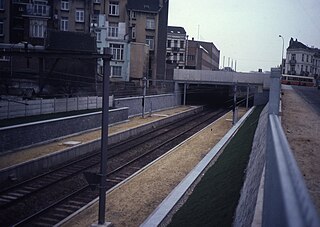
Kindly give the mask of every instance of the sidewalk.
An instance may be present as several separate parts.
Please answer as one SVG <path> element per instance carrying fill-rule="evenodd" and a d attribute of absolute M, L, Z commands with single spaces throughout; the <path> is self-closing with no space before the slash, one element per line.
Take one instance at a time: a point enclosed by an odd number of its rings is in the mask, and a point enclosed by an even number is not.
<path fill-rule="evenodd" d="M 310 105 L 293 90 L 291 86 L 283 86 L 282 93 L 283 91 L 282 100 L 282 125 L 298 165 L 306 182 L 307 187 L 318 211 L 320 214 L 320 140 L 320 118 Z"/>

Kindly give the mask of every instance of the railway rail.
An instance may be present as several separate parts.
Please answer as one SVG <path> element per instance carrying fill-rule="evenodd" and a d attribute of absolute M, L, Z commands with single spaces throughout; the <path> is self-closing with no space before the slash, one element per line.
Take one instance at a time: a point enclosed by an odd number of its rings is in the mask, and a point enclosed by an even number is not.
<path fill-rule="evenodd" d="M 98 190 L 93 188 L 85 181 L 82 172 L 89 170 L 92 172 L 97 171 L 99 167 L 100 157 L 100 151 L 98 151 L 73 161 L 73 162 L 56 169 L 10 187 L 0 192 L 0 220 L 1 226 L 51 226 L 59 222 L 91 201 L 96 198 L 98 194 Z M 215 120 L 228 111 L 227 109 L 214 110 L 216 111 L 208 110 L 200 113 L 146 132 L 123 142 L 109 146 L 107 185 L 108 189 L 112 188 L 146 165 L 165 153 L 170 149 Z"/>

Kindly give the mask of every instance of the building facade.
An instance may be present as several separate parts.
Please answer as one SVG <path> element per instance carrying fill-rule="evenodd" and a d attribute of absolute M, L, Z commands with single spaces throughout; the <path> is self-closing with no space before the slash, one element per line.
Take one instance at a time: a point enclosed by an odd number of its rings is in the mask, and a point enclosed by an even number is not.
<path fill-rule="evenodd" d="M 157 0 L 153 1 L 149 0 L 128 0 L 127 5 L 128 19 L 128 31 L 130 43 L 132 43 L 131 50 L 131 59 L 135 58 L 145 51 L 145 44 L 149 47 L 148 56 L 148 62 L 143 64 L 143 65 L 147 64 L 147 72 L 140 71 L 140 75 L 136 74 L 132 75 L 132 79 L 139 79 L 145 77 L 151 79 L 156 79 L 161 80 L 165 79 L 166 71 L 165 73 L 166 61 L 166 46 L 167 32 L 166 32 L 168 20 L 168 8 L 169 0 Z M 131 65 L 135 65 L 133 62 Z"/>
<path fill-rule="evenodd" d="M 289 43 L 289 47 L 287 49 L 285 64 L 285 74 L 294 75 L 308 76 L 316 78 L 318 78 L 320 74 L 320 52 L 319 48 L 309 47 L 295 39 L 291 38 Z"/>
<path fill-rule="evenodd" d="M 185 29 L 182 27 L 168 26 L 167 31 L 167 38 L 166 59 L 167 65 L 173 64 L 176 68 L 184 69 L 185 68 L 186 58 L 186 51 L 187 37 Z"/>
<path fill-rule="evenodd" d="M 219 70 L 220 52 L 212 42 L 209 42 L 197 41 L 192 38 L 192 40 L 188 40 L 187 45 L 187 52 L 186 67 L 187 69 L 208 70 Z"/>

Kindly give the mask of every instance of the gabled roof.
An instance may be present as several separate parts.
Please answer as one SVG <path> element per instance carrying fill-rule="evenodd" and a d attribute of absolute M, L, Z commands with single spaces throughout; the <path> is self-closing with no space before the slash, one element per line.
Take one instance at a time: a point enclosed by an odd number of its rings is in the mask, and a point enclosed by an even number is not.
<path fill-rule="evenodd" d="M 159 0 L 128 0 L 127 5 L 127 9 L 129 10 L 145 12 L 157 12 L 159 11 L 161 7 L 160 8 Z"/>
<path fill-rule="evenodd" d="M 297 40 L 297 38 L 294 42 L 293 38 L 291 38 L 289 43 L 289 47 L 286 49 L 311 49 L 305 45 Z"/>
<path fill-rule="evenodd" d="M 168 35 L 169 33 L 182 34 L 186 34 L 186 32 L 184 28 L 182 27 L 173 26 L 169 26 L 168 25 L 167 30 Z"/>

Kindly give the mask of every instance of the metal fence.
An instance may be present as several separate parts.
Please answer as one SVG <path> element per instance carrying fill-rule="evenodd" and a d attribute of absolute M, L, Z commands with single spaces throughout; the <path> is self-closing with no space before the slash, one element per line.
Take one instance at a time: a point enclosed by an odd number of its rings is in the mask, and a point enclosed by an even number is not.
<path fill-rule="evenodd" d="M 96 109 L 102 107 L 102 97 L 94 96 L 89 96 L 87 97 L 83 97 L 61 98 L 48 99 L 26 100 L 18 100 L 8 99 L 0 101 L 0 119 L 5 119 L 18 117 L 22 117 L 36 115 L 64 112 L 81 110 Z M 109 106 L 112 106 L 113 102 L 113 98 L 111 95 L 109 98 Z"/>

